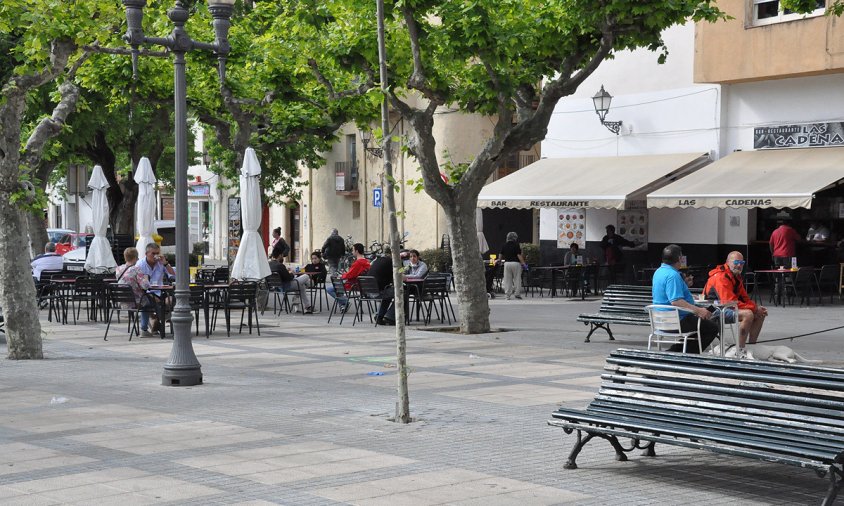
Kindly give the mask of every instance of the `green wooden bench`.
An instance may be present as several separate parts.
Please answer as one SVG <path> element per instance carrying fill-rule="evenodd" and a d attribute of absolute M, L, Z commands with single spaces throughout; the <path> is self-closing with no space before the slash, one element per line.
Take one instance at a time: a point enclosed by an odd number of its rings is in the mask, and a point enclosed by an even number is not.
<path fill-rule="evenodd" d="M 563 428 L 567 434 L 577 431 L 577 440 L 564 467 L 568 469 L 577 469 L 576 459 L 585 444 L 595 437 L 607 440 L 615 450 L 617 461 L 627 461 L 626 453 L 638 449 L 646 450 L 644 455 L 654 457 L 656 443 L 700 449 L 716 453 L 739 456 L 814 470 L 821 477 L 828 476 L 830 483 L 823 505 L 831 505 L 842 485 L 844 457 L 844 370 L 813 366 L 737 360 L 699 355 L 620 349 L 611 354 L 606 362 L 599 393 L 585 410 L 562 408 L 553 413 L 549 425 Z M 625 448 L 618 440 L 628 438 L 633 442 Z"/>

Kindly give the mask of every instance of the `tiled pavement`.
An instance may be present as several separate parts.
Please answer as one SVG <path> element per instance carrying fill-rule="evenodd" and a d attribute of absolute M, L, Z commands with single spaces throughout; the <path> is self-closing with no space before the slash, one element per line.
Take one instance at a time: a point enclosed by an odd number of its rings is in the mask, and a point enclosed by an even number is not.
<path fill-rule="evenodd" d="M 390 423 L 396 401 L 393 328 L 325 324 L 325 315 L 264 317 L 261 337 L 241 335 L 193 339 L 206 384 L 184 388 L 160 386 L 161 371 L 173 341 L 154 339 L 125 339 L 117 331 L 104 343 L 102 324 L 55 325 L 45 323 L 46 361 L 0 361 L 0 504 L 188 504 L 533 505 L 556 504 L 817 504 L 827 483 L 808 471 L 677 448 L 657 447 L 657 459 L 632 456 L 629 462 L 616 462 L 610 446 L 601 440 L 588 445 L 579 458 L 580 470 L 561 469 L 574 438 L 544 424 L 558 404 L 581 406 L 594 396 L 605 355 L 617 346 L 642 347 L 646 333 L 642 327 L 619 327 L 615 343 L 601 335 L 584 344 L 585 327 L 573 321 L 577 313 L 596 309 L 597 302 L 531 298 L 521 301 L 492 301 L 493 325 L 507 331 L 475 337 L 411 329 L 408 336 L 412 425 Z M 782 337 L 840 324 L 841 308 L 773 309 L 766 337 Z M 832 366 L 844 366 L 840 331 L 800 339 L 791 346 Z"/>

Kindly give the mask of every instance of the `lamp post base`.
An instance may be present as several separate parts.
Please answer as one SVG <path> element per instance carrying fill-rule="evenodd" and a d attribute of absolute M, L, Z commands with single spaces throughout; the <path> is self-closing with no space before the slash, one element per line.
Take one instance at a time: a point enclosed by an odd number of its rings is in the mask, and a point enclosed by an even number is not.
<path fill-rule="evenodd" d="M 162 377 L 162 385 L 167 386 L 192 386 L 203 384 L 201 367 L 182 367 L 165 365 Z"/>

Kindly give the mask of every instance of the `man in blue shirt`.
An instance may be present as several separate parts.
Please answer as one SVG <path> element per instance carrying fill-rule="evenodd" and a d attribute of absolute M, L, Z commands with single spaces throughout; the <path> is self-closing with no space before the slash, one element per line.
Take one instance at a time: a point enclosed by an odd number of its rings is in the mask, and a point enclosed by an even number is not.
<path fill-rule="evenodd" d="M 138 262 L 138 267 L 141 272 L 148 277 L 150 285 L 165 285 L 165 274 L 171 276 L 175 275 L 175 271 L 164 256 L 161 253 L 159 245 L 155 243 L 149 243 L 145 249 L 145 256 L 143 260 Z M 159 324 L 159 318 L 163 318 L 166 315 L 154 315 L 155 319 L 150 328 L 150 314 L 146 311 L 140 312 L 141 337 L 149 337 L 152 335 L 148 330 L 156 331 Z M 149 293 L 161 298 L 161 290 L 150 290 Z M 170 307 L 172 302 L 168 300 L 166 305 Z M 162 326 L 162 337 L 164 332 Z"/>
<path fill-rule="evenodd" d="M 709 319 L 712 315 L 710 311 L 705 308 L 696 306 L 686 283 L 678 270 L 680 266 L 681 249 L 678 245 L 670 244 L 663 249 L 662 256 L 662 264 L 654 274 L 652 284 L 652 296 L 654 304 L 675 306 L 681 309 L 680 313 L 681 319 L 680 324 L 682 332 L 690 332 L 698 329 L 698 324 L 700 320 L 700 347 L 697 341 L 693 341 L 688 344 L 687 351 L 691 353 L 700 353 L 707 348 L 718 335 L 719 331 L 718 325 Z M 671 346 L 667 351 L 682 351 L 682 343 L 678 343 Z"/>

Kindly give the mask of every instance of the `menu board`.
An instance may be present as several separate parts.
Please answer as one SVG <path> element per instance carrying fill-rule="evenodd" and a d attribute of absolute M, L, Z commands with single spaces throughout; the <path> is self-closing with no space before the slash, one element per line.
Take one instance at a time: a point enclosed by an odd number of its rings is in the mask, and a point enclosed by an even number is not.
<path fill-rule="evenodd" d="M 228 263 L 231 264 L 235 259 L 240 243 L 242 233 L 241 220 L 241 203 L 240 198 L 234 197 L 228 199 L 228 228 L 227 251 Z"/>
<path fill-rule="evenodd" d="M 626 210 L 618 212 L 618 223 L 616 229 L 617 234 L 635 243 L 637 248 L 647 248 L 648 226 L 648 217 L 647 210 Z"/>
<path fill-rule="evenodd" d="M 572 243 L 577 243 L 581 249 L 586 248 L 584 209 L 557 209 L 557 247 L 561 249 L 568 249 Z"/>

